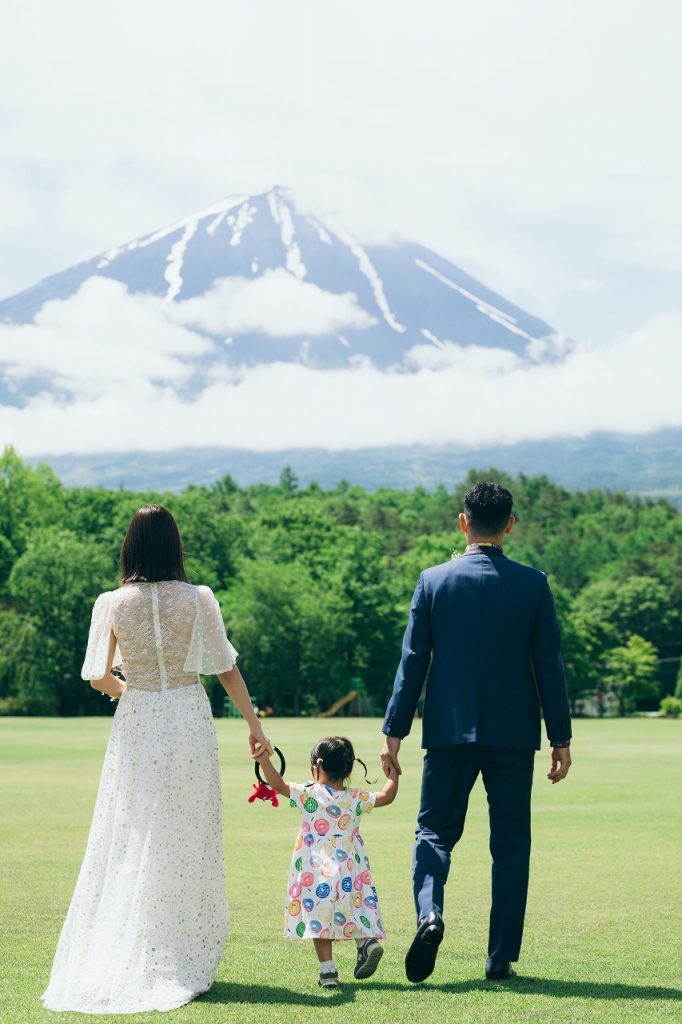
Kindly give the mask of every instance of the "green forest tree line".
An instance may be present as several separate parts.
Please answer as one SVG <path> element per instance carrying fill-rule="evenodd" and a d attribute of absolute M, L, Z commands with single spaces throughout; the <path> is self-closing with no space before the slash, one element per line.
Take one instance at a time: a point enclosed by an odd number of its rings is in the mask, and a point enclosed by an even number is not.
<path fill-rule="evenodd" d="M 279 484 L 240 488 L 228 475 L 211 486 L 190 487 L 180 494 L 65 487 L 47 466 L 32 467 L 7 448 L 0 458 L 0 714 L 70 715 L 111 713 L 111 707 L 79 679 L 92 606 L 99 592 L 117 587 L 118 552 L 130 518 L 140 505 L 157 500 L 174 512 L 184 538 L 190 581 L 210 585 L 221 603 L 229 635 L 240 652 L 240 665 L 258 702 L 283 714 L 315 714 L 352 688 L 361 690 L 367 708 L 380 714 L 390 692 L 412 592 L 421 570 L 464 550 L 464 538 L 456 529 L 464 492 L 478 479 L 495 478 L 513 491 L 517 524 L 505 547 L 509 556 L 548 572 L 559 610 L 570 696 L 576 711 L 588 697 L 598 707 L 609 692 L 621 714 L 640 706 L 652 707 L 675 690 L 682 646 L 682 515 L 666 501 L 645 501 L 603 491 L 571 492 L 542 477 L 509 476 L 494 469 L 472 470 L 466 479 L 450 488 L 367 491 L 342 481 L 330 491 L 313 484 L 301 490 L 292 471 L 284 470 Z M 216 712 L 223 706 L 218 683 L 206 680 Z"/>

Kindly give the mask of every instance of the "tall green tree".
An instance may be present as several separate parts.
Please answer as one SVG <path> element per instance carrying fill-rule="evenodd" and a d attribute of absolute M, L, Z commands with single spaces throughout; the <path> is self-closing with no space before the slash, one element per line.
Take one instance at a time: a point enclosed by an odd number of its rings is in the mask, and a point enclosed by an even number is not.
<path fill-rule="evenodd" d="M 652 644 L 636 634 L 632 634 L 626 644 L 611 649 L 607 654 L 606 667 L 604 678 L 607 688 L 617 699 L 621 717 L 634 708 L 636 699 L 656 696 L 658 689 L 656 682 L 658 663 L 656 650 Z"/>
<path fill-rule="evenodd" d="M 78 538 L 66 531 L 47 530 L 32 539 L 13 567 L 8 583 L 8 590 L 15 608 L 30 625 L 31 643 L 16 652 L 16 672 L 30 671 L 36 679 L 52 681 L 56 712 L 64 715 L 100 712 L 101 708 L 97 695 L 80 680 L 80 668 L 85 652 L 92 607 L 97 593 L 114 585 L 109 561 L 92 540 Z"/>

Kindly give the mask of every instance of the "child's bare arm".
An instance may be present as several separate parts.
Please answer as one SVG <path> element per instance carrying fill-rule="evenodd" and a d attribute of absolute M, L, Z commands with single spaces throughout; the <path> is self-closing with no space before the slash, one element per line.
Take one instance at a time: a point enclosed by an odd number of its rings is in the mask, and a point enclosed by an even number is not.
<path fill-rule="evenodd" d="M 255 755 L 255 759 L 259 762 L 268 785 L 282 795 L 288 798 L 290 795 L 290 787 L 285 781 L 279 773 L 273 766 L 268 752 L 265 750 L 261 753 Z"/>
<path fill-rule="evenodd" d="M 386 783 L 381 791 L 376 794 L 375 803 L 375 808 L 387 806 L 393 802 L 397 794 L 399 782 L 399 776 L 397 770 L 394 765 L 391 765 Z"/>

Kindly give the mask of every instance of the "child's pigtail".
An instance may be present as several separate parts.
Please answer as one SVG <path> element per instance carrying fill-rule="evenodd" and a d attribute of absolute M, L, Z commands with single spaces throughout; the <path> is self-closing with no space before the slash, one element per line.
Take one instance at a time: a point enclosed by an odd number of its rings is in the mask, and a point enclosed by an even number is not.
<path fill-rule="evenodd" d="M 362 767 L 364 772 L 364 778 L 365 782 L 369 785 L 374 785 L 377 780 L 370 781 L 368 778 L 366 763 L 361 759 L 355 756 L 354 760 L 359 763 Z"/>

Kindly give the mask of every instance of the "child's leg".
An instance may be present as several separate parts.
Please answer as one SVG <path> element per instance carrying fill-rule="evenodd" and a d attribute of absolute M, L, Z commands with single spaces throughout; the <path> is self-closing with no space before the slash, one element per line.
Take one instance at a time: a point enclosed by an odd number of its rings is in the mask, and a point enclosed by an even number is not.
<path fill-rule="evenodd" d="M 332 942 L 328 939 L 313 939 L 320 966 L 320 975 L 318 984 L 325 989 L 335 989 L 339 987 L 338 972 L 333 959 L 332 950 Z"/>
<path fill-rule="evenodd" d="M 321 939 L 315 938 L 313 941 L 319 962 L 325 964 L 333 960 L 332 947 L 332 941 L 329 939 Z"/>

